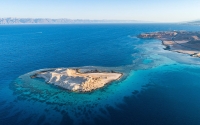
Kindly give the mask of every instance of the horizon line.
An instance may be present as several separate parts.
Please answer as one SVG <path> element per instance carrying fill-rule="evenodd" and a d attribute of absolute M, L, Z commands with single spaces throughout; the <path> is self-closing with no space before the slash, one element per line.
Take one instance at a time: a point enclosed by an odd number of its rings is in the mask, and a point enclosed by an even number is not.
<path fill-rule="evenodd" d="M 42 17 L 38 17 L 34 18 L 30 17 L 0 17 L 0 19 L 47 19 L 54 20 L 58 20 L 62 19 L 71 21 L 117 21 L 119 23 L 186 23 L 198 21 L 200 20 L 183 21 L 175 21 L 171 22 L 157 21 L 153 21 L 139 20 L 135 20 L 119 19 L 78 19 L 62 18 L 56 18 Z M 116 23 L 114 22 L 89 22 L 92 23 Z M 23 24 L 28 24 L 26 23 L 20 23 Z M 31 23 L 29 24 L 34 24 L 32 23 Z M 72 22 L 74 23 L 76 22 Z"/>

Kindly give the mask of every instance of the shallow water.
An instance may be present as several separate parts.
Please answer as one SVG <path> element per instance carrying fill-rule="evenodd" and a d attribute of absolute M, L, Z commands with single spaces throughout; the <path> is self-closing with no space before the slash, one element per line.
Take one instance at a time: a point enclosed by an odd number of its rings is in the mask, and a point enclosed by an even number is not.
<path fill-rule="evenodd" d="M 139 39 L 135 36 L 143 32 L 147 32 L 169 30 L 182 30 L 195 31 L 199 30 L 199 26 L 194 26 L 170 24 L 104 24 L 98 25 L 22 25 L 0 26 L 0 52 L 1 63 L 0 96 L 0 123 L 7 125 L 18 124 L 136 124 L 140 125 L 147 124 L 153 125 L 168 124 L 196 125 L 200 124 L 200 84 L 199 80 L 200 76 L 200 59 L 192 57 L 187 55 L 164 50 L 159 40 L 149 39 Z M 125 73 L 125 76 L 119 81 L 114 82 L 102 88 L 90 93 L 77 93 L 68 91 L 52 85 L 47 84 L 41 79 L 30 79 L 30 75 L 36 70 L 47 68 L 72 67 L 79 67 L 82 66 L 92 66 L 104 69 L 111 69 Z"/>

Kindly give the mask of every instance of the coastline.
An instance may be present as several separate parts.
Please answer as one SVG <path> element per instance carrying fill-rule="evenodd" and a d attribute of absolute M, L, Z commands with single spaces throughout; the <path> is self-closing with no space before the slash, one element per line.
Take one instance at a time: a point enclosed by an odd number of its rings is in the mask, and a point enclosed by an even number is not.
<path fill-rule="evenodd" d="M 200 59 L 200 37 L 199 39 L 200 32 L 195 32 L 177 31 L 164 31 L 162 32 L 158 32 L 146 33 L 138 35 L 138 38 L 142 38 L 144 39 L 151 38 L 161 40 L 162 44 L 166 47 L 163 49 L 167 50 L 180 53 L 187 54 L 194 57 L 199 57 Z"/>
<path fill-rule="evenodd" d="M 32 78 L 41 78 L 45 79 L 45 82 L 51 84 L 53 84 L 60 87 L 71 91 L 82 92 L 90 92 L 99 88 L 101 88 L 110 83 L 121 79 L 123 75 L 123 73 L 121 73 L 113 71 L 108 72 L 102 71 L 100 71 L 96 69 L 83 72 L 79 71 L 81 70 L 81 68 L 75 69 L 62 68 L 59 68 L 55 69 L 50 69 L 37 72 L 30 76 Z"/>

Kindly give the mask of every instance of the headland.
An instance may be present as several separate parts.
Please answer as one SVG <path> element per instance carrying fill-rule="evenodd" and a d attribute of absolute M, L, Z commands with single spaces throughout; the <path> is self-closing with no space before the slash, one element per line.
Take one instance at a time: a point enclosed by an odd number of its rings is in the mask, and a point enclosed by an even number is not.
<path fill-rule="evenodd" d="M 31 78 L 44 78 L 47 84 L 48 83 L 53 84 L 63 88 L 71 91 L 84 92 L 89 92 L 102 87 L 109 83 L 113 81 L 118 80 L 122 77 L 123 74 L 121 73 L 116 72 L 112 71 L 108 72 L 107 70 L 106 72 L 97 70 L 98 69 L 92 70 L 81 71 L 81 69 L 65 68 L 58 68 L 56 69 L 50 69 L 37 72 L 33 75 L 32 74 Z"/>
<path fill-rule="evenodd" d="M 144 33 L 139 35 L 138 37 L 141 38 L 150 38 L 157 39 L 161 40 L 163 45 L 167 47 L 164 49 L 168 50 L 181 53 L 188 54 L 194 57 L 200 57 L 200 32 L 196 32 L 180 31 L 162 31 L 164 32 L 160 32 Z"/>

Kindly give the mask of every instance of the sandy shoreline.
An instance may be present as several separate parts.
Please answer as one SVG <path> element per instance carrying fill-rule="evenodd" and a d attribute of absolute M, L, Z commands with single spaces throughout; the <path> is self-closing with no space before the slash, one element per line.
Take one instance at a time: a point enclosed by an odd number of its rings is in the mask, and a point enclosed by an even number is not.
<path fill-rule="evenodd" d="M 200 57 L 200 32 L 196 32 L 178 31 L 167 31 L 165 32 L 156 32 L 140 34 L 138 37 L 141 38 L 153 38 L 161 40 L 163 45 L 166 47 L 165 50 L 168 50 L 180 53 L 189 54 L 191 56 L 196 57 Z"/>
<path fill-rule="evenodd" d="M 80 69 L 71 69 L 61 68 L 57 68 L 57 69 L 42 71 L 38 72 L 31 76 L 31 78 L 44 78 L 47 83 L 56 85 L 68 90 L 72 91 L 85 92 L 89 92 L 96 89 L 101 88 L 107 84 L 113 81 L 119 80 L 123 75 L 122 73 L 112 72 L 102 72 L 97 70 L 93 70 L 85 72 L 80 72 Z"/>

